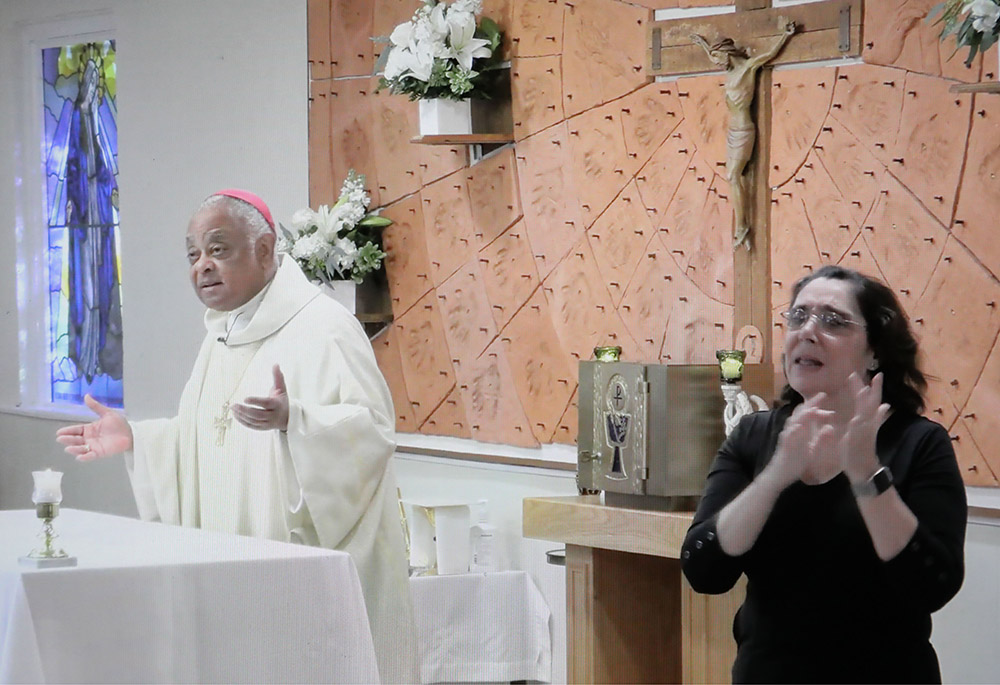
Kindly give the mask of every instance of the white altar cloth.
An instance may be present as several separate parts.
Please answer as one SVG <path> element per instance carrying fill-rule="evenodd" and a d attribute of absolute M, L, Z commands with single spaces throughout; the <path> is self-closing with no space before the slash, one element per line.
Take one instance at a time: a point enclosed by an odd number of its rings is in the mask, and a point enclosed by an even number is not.
<path fill-rule="evenodd" d="M 0 511 L 0 682 L 378 682 L 377 667 L 359 579 L 353 562 L 347 553 L 166 525 L 64 508 L 54 523 L 59 545 L 79 559 L 77 567 L 39 570 L 19 565 L 18 558 L 38 546 L 41 524 L 33 510 Z"/>
<path fill-rule="evenodd" d="M 421 657 L 421 675 L 423 683 L 462 682 L 508 682 L 521 680 L 547 682 L 551 681 L 551 662 L 550 609 L 529 575 L 523 571 L 476 573 L 410 578 Z"/>

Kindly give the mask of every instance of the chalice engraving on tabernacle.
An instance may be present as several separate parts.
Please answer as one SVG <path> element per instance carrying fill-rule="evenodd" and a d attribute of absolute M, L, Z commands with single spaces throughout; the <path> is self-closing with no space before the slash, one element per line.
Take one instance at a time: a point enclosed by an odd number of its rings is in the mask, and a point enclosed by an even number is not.
<path fill-rule="evenodd" d="M 606 440 L 609 447 L 613 448 L 612 462 L 606 477 L 613 480 L 626 480 L 627 476 L 624 469 L 621 451 L 628 444 L 629 432 L 632 416 L 624 410 L 629 406 L 629 398 L 628 391 L 622 376 L 616 374 L 609 382 L 605 398 L 607 409 L 604 413 L 604 424 Z"/>

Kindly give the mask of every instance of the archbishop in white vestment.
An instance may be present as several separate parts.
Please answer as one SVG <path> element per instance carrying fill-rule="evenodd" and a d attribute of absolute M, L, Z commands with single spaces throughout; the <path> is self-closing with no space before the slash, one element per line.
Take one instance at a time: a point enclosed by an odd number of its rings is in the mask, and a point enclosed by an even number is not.
<path fill-rule="evenodd" d="M 198 297 L 208 308 L 205 317 L 207 332 L 175 418 L 129 423 L 122 415 L 87 396 L 84 402 L 99 416 L 94 422 L 59 428 L 56 439 L 78 460 L 89 461 L 124 453 L 140 516 L 146 520 L 319 546 L 349 552 L 358 568 L 380 673 L 383 682 L 418 682 L 419 667 L 404 545 L 391 460 L 394 449 L 394 412 L 389 392 L 361 326 L 349 312 L 309 283 L 293 258 L 277 260 L 275 224 L 263 199 L 247 191 L 229 188 L 206 198 L 189 223 L 186 240 L 191 282 Z"/>
<path fill-rule="evenodd" d="M 386 682 L 418 681 L 414 628 L 396 486 L 390 459 L 394 451 L 394 413 L 391 398 L 365 333 L 353 315 L 309 282 L 293 259 L 284 257 L 272 282 L 256 297 L 234 313 L 208 309 L 205 318 L 207 333 L 181 399 L 177 418 L 133 422 L 134 453 L 129 470 L 140 515 L 144 519 L 349 551 L 359 569 L 382 679 Z M 280 364 L 290 400 L 287 431 L 253 431 L 239 424 L 228 413 L 229 405 L 249 395 L 261 394 L 272 385 L 272 367 Z M 246 317 L 243 327 L 230 323 Z"/>

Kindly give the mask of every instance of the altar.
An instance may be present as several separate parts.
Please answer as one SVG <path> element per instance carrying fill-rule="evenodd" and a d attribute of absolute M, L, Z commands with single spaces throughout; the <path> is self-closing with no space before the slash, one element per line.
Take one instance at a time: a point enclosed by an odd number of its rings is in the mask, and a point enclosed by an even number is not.
<path fill-rule="evenodd" d="M 723 596 L 697 595 L 682 576 L 679 557 L 681 544 L 694 514 L 642 510 L 607 506 L 596 496 L 525 498 L 523 505 L 523 536 L 566 543 L 567 680 L 576 683 L 728 683 L 735 654 L 731 622 L 744 597 L 745 580 Z"/>
<path fill-rule="evenodd" d="M 65 508 L 54 522 L 60 546 L 79 559 L 75 567 L 41 570 L 19 565 L 18 558 L 37 546 L 41 525 L 32 510 L 0 511 L 0 682 L 378 682 L 378 671 L 359 579 L 352 559 L 347 553 L 154 523 Z"/>

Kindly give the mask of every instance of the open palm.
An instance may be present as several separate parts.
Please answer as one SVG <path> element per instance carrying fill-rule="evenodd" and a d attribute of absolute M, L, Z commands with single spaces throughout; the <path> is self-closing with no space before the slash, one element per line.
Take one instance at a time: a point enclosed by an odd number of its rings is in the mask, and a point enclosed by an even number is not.
<path fill-rule="evenodd" d="M 87 394 L 84 404 L 98 415 L 97 420 L 86 424 L 78 424 L 62 428 L 57 431 L 57 441 L 64 446 L 65 451 L 80 461 L 89 461 L 115 455 L 132 449 L 133 443 L 132 431 L 124 416 L 100 403 Z"/>

